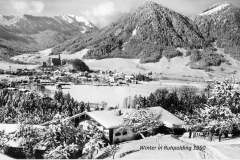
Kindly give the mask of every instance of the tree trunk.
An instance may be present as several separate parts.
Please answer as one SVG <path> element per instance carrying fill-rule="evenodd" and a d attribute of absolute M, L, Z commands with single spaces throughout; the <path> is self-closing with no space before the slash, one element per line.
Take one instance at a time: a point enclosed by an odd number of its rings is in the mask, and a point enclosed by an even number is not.
<path fill-rule="evenodd" d="M 145 139 L 145 136 L 141 133 L 139 133 L 142 138 Z"/>
<path fill-rule="evenodd" d="M 193 137 L 192 136 L 192 130 L 190 130 L 189 133 L 189 138 Z"/>
<path fill-rule="evenodd" d="M 228 138 L 228 133 L 224 133 L 225 138 Z"/>
<path fill-rule="evenodd" d="M 213 139 L 213 133 L 210 133 L 210 141 L 214 140 Z"/>
<path fill-rule="evenodd" d="M 221 138 L 222 134 L 219 134 L 219 142 L 221 142 Z"/>

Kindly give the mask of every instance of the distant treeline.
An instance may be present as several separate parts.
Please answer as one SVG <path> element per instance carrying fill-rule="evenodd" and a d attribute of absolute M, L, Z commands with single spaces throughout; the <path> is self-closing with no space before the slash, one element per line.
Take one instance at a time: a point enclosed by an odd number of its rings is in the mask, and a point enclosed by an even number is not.
<path fill-rule="evenodd" d="M 145 108 L 149 107 L 160 106 L 172 113 L 176 114 L 181 113 L 185 115 L 191 114 L 196 108 L 200 108 L 201 106 L 207 102 L 207 98 L 206 93 L 203 92 L 199 93 L 199 92 L 196 88 L 188 87 L 182 87 L 184 88 L 170 90 L 164 89 L 159 89 L 152 93 L 148 96 L 145 97 L 140 95 L 136 95 L 132 98 L 133 97 L 129 97 L 125 98 L 123 104 L 124 108 Z"/>
<path fill-rule="evenodd" d="M 186 54 L 186 56 L 190 56 L 190 67 L 193 69 L 201 69 L 203 70 L 210 71 L 210 68 L 208 67 L 215 66 L 219 66 L 223 63 L 227 63 L 227 64 L 231 65 L 225 58 L 224 56 L 216 53 L 216 49 L 214 48 L 208 47 L 210 48 L 206 48 L 203 50 L 202 51 L 194 49 L 192 50 L 188 50 Z"/>

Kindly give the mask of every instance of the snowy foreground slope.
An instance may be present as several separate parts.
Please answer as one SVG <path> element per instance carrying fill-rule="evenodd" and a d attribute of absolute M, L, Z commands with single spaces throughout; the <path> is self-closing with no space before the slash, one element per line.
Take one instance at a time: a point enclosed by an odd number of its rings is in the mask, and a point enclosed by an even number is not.
<path fill-rule="evenodd" d="M 0 153 L 0 160 L 13 160 L 13 158 L 11 158 L 5 155 Z"/>
<path fill-rule="evenodd" d="M 133 141 L 121 144 L 119 149 L 114 158 L 133 159 L 162 159 L 163 157 L 168 160 L 179 159 L 177 160 L 188 159 L 194 160 L 209 159 L 213 160 L 217 159 L 219 160 L 226 159 L 239 159 L 240 143 L 236 144 L 236 140 L 227 142 L 228 141 L 218 142 L 209 142 L 205 140 L 193 139 L 193 141 L 189 141 L 188 138 L 184 138 L 177 139 L 168 135 L 156 135 L 158 136 L 149 137 L 141 140 Z M 171 149 L 171 147 L 182 147 L 182 149 L 176 150 Z M 203 150 L 194 148 L 194 144 L 196 146 L 203 147 Z M 153 147 L 150 149 L 141 149 L 142 146 L 149 147 Z M 161 146 L 163 147 L 161 150 Z"/>

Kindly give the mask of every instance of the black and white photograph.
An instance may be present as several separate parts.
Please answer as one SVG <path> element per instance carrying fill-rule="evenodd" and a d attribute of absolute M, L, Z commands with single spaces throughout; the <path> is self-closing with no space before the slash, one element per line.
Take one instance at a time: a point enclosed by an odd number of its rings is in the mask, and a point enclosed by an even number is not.
<path fill-rule="evenodd" d="M 29 159 L 101 159 L 112 160 L 116 159 L 141 160 L 240 160 L 240 0 L 0 0 L 0 160 Z"/>

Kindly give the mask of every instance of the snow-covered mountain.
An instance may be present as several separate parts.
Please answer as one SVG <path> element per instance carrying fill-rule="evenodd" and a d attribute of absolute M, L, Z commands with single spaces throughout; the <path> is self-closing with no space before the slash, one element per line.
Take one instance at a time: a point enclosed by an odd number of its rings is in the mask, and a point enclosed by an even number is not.
<path fill-rule="evenodd" d="M 85 25 L 85 27 L 94 28 L 95 26 L 85 18 L 83 17 L 70 14 L 66 15 L 51 17 L 34 17 L 36 18 L 43 18 L 41 19 L 47 18 L 58 21 L 59 22 L 63 22 L 71 24 L 77 23 L 78 24 Z M 7 26 L 19 25 L 19 22 L 24 21 L 28 21 L 32 19 L 30 19 L 31 15 L 16 16 L 12 16 L 0 15 L 0 25 Z M 31 16 L 33 17 L 35 16 Z"/>
<path fill-rule="evenodd" d="M 54 17 L 56 20 L 65 22 L 72 25 L 81 26 L 82 28 L 81 33 L 85 33 L 95 28 L 96 28 L 92 23 L 88 21 L 85 17 L 73 15 L 71 14 L 66 15 L 58 16 Z"/>
<path fill-rule="evenodd" d="M 86 18 L 69 14 L 60 16 L 50 17 L 41 17 L 26 15 L 18 17 L 14 16 L 6 16 L 0 15 L 0 54 L 3 47 L 5 52 L 9 50 L 21 52 L 26 51 L 36 51 L 48 48 L 53 48 L 53 55 L 61 52 L 74 53 L 83 49 L 89 49 L 84 58 L 95 58 L 100 59 L 113 57 L 130 58 L 143 58 L 153 57 L 153 62 L 161 57 L 162 51 L 171 48 L 185 47 L 186 48 L 203 48 L 216 41 L 219 47 L 229 48 L 237 46 L 236 52 L 239 56 L 240 44 L 240 9 L 229 3 L 224 3 L 216 4 L 208 8 L 196 17 L 194 21 L 189 18 L 159 4 L 151 1 L 141 6 L 137 9 L 125 15 L 114 23 L 99 30 L 90 22 Z"/>
<path fill-rule="evenodd" d="M 91 28 L 95 27 L 94 26 L 94 25 L 88 21 L 85 17 L 78 16 L 70 14 L 66 15 L 60 16 L 58 16 L 54 18 L 59 18 L 71 24 L 74 23 L 82 23 L 88 27 Z"/>
<path fill-rule="evenodd" d="M 20 19 L 24 17 L 18 16 L 10 16 L 0 15 L 0 25 L 7 26 L 15 25 L 18 21 L 19 22 Z"/>
<path fill-rule="evenodd" d="M 225 48 L 225 52 L 230 54 L 235 58 L 239 59 L 240 61 L 240 52 L 239 54 L 240 46 L 240 8 L 237 7 L 229 3 L 224 3 L 220 4 L 217 4 L 209 8 L 205 11 L 196 17 L 195 22 L 197 24 L 200 31 L 205 38 L 210 41 L 216 41 L 218 46 L 218 47 L 222 47 Z"/>
<path fill-rule="evenodd" d="M 91 32 L 98 29 L 93 24 L 83 17 L 71 15 L 60 16 L 50 17 L 44 17 L 28 15 L 18 16 L 10 16 L 0 15 L 0 45 L 9 48 L 16 50 L 23 51 L 36 51 L 52 47 L 58 44 L 74 37 L 78 35 L 80 36 L 86 33 Z"/>
<path fill-rule="evenodd" d="M 196 17 L 195 22 L 204 36 L 209 39 L 213 39 L 218 41 L 218 45 L 222 47 L 224 47 L 228 42 L 232 43 L 236 43 L 240 45 L 240 42 L 237 41 L 240 39 L 240 8 L 237 7 L 229 3 L 221 3 L 223 4 L 218 4 L 211 7 Z"/>
<path fill-rule="evenodd" d="M 70 54 L 85 48 L 90 48 L 89 52 L 85 56 L 85 58 L 96 58 L 98 59 L 114 57 L 129 58 L 141 58 L 154 57 L 152 61 L 158 61 L 161 54 L 161 50 L 164 48 L 173 47 L 183 47 L 187 46 L 198 47 L 202 45 L 204 41 L 204 39 L 201 34 L 198 30 L 196 25 L 187 17 L 180 14 L 157 3 L 150 1 L 141 6 L 131 13 L 122 17 L 120 20 L 102 29 L 98 34 L 94 34 L 89 36 L 84 39 L 81 37 L 72 41 L 59 45 L 54 48 L 53 52 L 56 53 L 67 50 Z"/>

